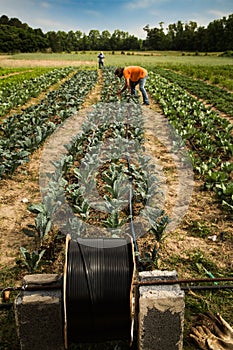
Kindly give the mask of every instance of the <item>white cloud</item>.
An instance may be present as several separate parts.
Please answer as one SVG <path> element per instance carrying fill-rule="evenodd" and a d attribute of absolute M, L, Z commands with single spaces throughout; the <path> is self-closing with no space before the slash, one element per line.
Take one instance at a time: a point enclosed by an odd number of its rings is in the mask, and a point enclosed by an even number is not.
<path fill-rule="evenodd" d="M 30 6 L 30 2 L 27 0 L 22 0 L 21 3 L 15 2 L 15 0 L 1 0 L 1 14 L 5 14 L 6 15 L 10 18 L 11 17 L 17 17 L 17 14 L 22 12 L 23 10 L 25 13 L 25 8 L 29 8 L 27 7 Z"/>
<path fill-rule="evenodd" d="M 210 23 L 214 21 L 215 19 L 218 20 L 224 17 L 227 17 L 232 13 L 215 10 L 210 10 L 205 12 L 200 16 L 200 14 L 196 13 L 192 15 L 190 15 L 189 20 L 189 21 L 193 21 L 197 23 L 199 27 L 200 26 L 207 27 L 209 24 Z"/>
<path fill-rule="evenodd" d="M 56 27 L 63 26 L 63 23 L 62 23 L 58 21 L 54 21 L 49 19 L 41 18 L 37 18 L 35 21 L 36 24 L 41 26 L 42 27 L 49 27 L 47 28 L 52 27 L 50 28 Z"/>
<path fill-rule="evenodd" d="M 41 2 L 40 5 L 42 8 L 46 8 L 46 9 L 51 7 L 51 4 L 47 2 Z"/>
<path fill-rule="evenodd" d="M 125 3 L 125 7 L 131 10 L 139 9 L 143 9 L 150 8 L 150 7 L 155 5 L 159 5 L 163 3 L 169 2 L 171 0 L 135 0 L 130 2 L 126 4 Z"/>
<path fill-rule="evenodd" d="M 101 12 L 93 10 L 85 10 L 84 12 L 88 15 L 96 17 L 102 16 Z"/>
<path fill-rule="evenodd" d="M 226 17 L 231 13 L 227 12 L 228 13 L 218 10 L 210 10 L 207 12 L 211 15 L 215 15 L 214 16 L 219 19 L 225 16 Z"/>

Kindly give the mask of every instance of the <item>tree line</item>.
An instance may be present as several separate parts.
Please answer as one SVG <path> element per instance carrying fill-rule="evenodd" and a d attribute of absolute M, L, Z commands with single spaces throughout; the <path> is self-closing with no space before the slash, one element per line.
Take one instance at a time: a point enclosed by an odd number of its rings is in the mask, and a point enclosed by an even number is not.
<path fill-rule="evenodd" d="M 0 52 L 4 53 L 27 52 L 67 52 L 91 50 L 109 51 L 150 50 L 176 50 L 208 52 L 219 52 L 233 50 L 233 13 L 228 18 L 224 17 L 209 23 L 208 27 L 198 27 L 196 22 L 183 23 L 179 21 L 173 24 L 170 24 L 166 30 L 163 27 L 163 22 L 160 22 L 159 28 L 151 28 L 147 24 L 143 29 L 146 33 L 146 39 L 144 40 L 121 30 L 117 29 L 111 34 L 108 30 L 101 31 L 93 29 L 87 34 L 83 33 L 79 30 L 66 32 L 62 31 L 50 31 L 45 33 L 40 29 L 35 29 L 31 28 L 25 23 L 16 18 L 9 18 L 5 15 L 0 16 Z"/>
<path fill-rule="evenodd" d="M 224 17 L 221 19 L 210 22 L 206 29 L 202 26 L 198 27 L 196 22 L 191 21 L 185 24 L 180 21 L 174 24 L 169 25 L 165 34 L 162 21 L 159 28 L 149 28 L 149 24 L 143 28 L 146 31 L 147 35 L 144 45 L 147 49 L 160 50 L 176 50 L 208 52 L 217 52 L 233 50 L 233 13 L 228 18 Z"/>

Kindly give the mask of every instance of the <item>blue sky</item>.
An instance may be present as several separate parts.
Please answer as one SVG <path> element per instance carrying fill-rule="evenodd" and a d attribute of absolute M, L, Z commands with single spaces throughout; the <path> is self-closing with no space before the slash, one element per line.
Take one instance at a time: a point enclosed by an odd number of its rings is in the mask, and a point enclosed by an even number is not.
<path fill-rule="evenodd" d="M 206 27 L 213 20 L 228 16 L 233 13 L 233 0 L 108 0 L 48 0 L 0 0 L 0 15 L 6 15 L 10 18 L 15 17 L 26 23 L 33 28 L 41 28 L 43 32 L 63 30 L 64 32 L 80 30 L 87 35 L 91 29 L 96 29 L 100 31 L 107 30 L 111 33 L 117 29 L 133 34 L 140 38 L 146 38 L 146 33 L 142 28 L 148 24 L 150 28 L 159 27 L 159 22 L 164 22 L 163 28 L 167 28 L 168 24 L 177 23 L 178 19 L 185 23 L 192 21 L 197 22 L 198 26 L 202 26 Z"/>

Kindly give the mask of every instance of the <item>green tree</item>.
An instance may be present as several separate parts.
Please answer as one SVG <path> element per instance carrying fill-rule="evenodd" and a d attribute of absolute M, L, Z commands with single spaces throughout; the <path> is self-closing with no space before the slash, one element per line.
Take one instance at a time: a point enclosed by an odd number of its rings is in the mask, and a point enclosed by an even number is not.
<path fill-rule="evenodd" d="M 147 24 L 143 29 L 147 32 L 146 40 L 139 39 L 132 34 L 116 29 L 111 36 L 109 31 L 105 30 L 100 33 L 99 30 L 91 29 L 88 35 L 78 30 L 76 32 L 70 31 L 67 33 L 63 31 L 51 31 L 44 34 L 41 29 L 32 29 L 25 23 L 16 18 L 9 18 L 5 15 L 0 16 L 0 52 L 31 52 L 48 50 L 55 52 L 86 50 L 138 50 L 142 49 L 155 50 L 175 50 L 212 51 L 224 51 L 233 49 L 233 13 L 228 18 L 224 17 L 209 23 L 207 28 L 201 27 L 197 27 L 197 23 L 192 21 L 184 24 L 180 21 L 168 25 L 166 35 L 163 26 L 163 22 L 159 22 L 159 28 L 151 28 Z"/>
<path fill-rule="evenodd" d="M 73 31 L 69 31 L 67 34 L 66 44 L 65 51 L 69 52 L 76 51 L 77 49 L 76 35 L 75 34 Z"/>
<path fill-rule="evenodd" d="M 77 30 L 76 32 L 75 30 L 75 39 L 74 50 L 77 51 L 81 49 L 81 45 L 82 35 L 83 35 L 81 31 Z"/>
<path fill-rule="evenodd" d="M 59 52 L 60 48 L 60 47 L 57 37 L 57 33 L 54 31 L 50 31 L 46 33 L 46 35 L 48 42 L 48 46 L 51 50 L 53 52 Z"/>
<path fill-rule="evenodd" d="M 225 24 L 224 31 L 224 41 L 225 45 L 224 50 L 233 50 L 233 14 L 232 14 L 230 15 L 229 15 L 228 19 L 225 20 L 225 17 L 224 20 Z"/>
<path fill-rule="evenodd" d="M 208 41 L 206 29 L 202 26 L 200 27 L 198 27 L 196 32 L 195 35 L 194 46 L 193 46 L 195 51 L 199 51 L 201 52 L 208 51 L 207 49 L 207 45 Z"/>
<path fill-rule="evenodd" d="M 3 25 L 7 25 L 9 23 L 9 19 L 6 15 L 2 15 L 0 18 L 0 25 L 3 24 Z"/>
<path fill-rule="evenodd" d="M 150 29 L 149 26 L 150 25 L 147 25 L 142 29 L 147 32 L 147 36 L 144 45 L 145 49 L 154 50 L 162 50 L 166 49 L 167 46 L 167 42 L 166 37 L 164 33 L 163 26 L 163 22 L 160 22 L 160 28 L 154 28 Z"/>
<path fill-rule="evenodd" d="M 67 33 L 64 31 L 58 31 L 57 33 L 57 37 L 59 52 L 63 52 L 66 51 L 66 47 Z"/>
<path fill-rule="evenodd" d="M 111 34 L 110 33 L 108 30 L 103 30 L 105 31 L 102 31 L 100 39 L 100 46 L 102 46 L 98 49 L 103 50 L 107 50 L 105 51 L 111 50 L 110 43 Z"/>
<path fill-rule="evenodd" d="M 207 46 L 208 51 L 220 51 L 224 50 L 224 44 L 222 40 L 223 40 L 224 36 L 224 29 L 223 24 L 221 20 L 215 20 L 209 24 L 207 28 L 208 42 L 208 48 Z"/>
<path fill-rule="evenodd" d="M 184 28 L 183 37 L 183 50 L 195 50 L 195 34 L 197 27 L 197 23 L 192 21 L 189 21 L 191 22 L 185 24 Z"/>
<path fill-rule="evenodd" d="M 88 36 L 84 33 L 84 34 L 81 40 L 80 45 L 80 49 L 83 50 L 89 50 L 91 49 Z"/>
<path fill-rule="evenodd" d="M 125 49 L 123 43 L 127 36 L 127 33 L 124 32 L 118 29 L 115 29 L 110 39 L 110 46 L 112 50 L 123 50 Z"/>
<path fill-rule="evenodd" d="M 125 37 L 124 44 L 124 50 L 140 50 L 142 47 L 142 39 L 141 41 L 136 37 L 133 35 L 128 35 L 126 39 Z"/>
<path fill-rule="evenodd" d="M 9 24 L 11 26 L 19 28 L 26 29 L 28 28 L 28 26 L 25 22 L 24 24 L 17 18 L 13 18 L 9 19 L 8 25 Z"/>
<path fill-rule="evenodd" d="M 98 50 L 100 46 L 100 40 L 101 36 L 99 30 L 90 30 L 89 34 L 88 35 L 89 44 L 91 49 L 94 50 Z"/>

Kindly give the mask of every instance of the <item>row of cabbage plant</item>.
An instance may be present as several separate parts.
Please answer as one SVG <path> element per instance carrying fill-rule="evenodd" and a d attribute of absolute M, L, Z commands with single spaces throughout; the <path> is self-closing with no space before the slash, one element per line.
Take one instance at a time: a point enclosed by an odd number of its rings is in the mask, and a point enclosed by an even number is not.
<path fill-rule="evenodd" d="M 72 71 L 75 69 L 71 67 L 64 67 L 66 68 L 54 69 L 38 69 L 28 72 L 21 74 L 11 76 L 8 78 L 1 79 L 0 84 L 0 116 L 4 116 L 6 113 L 12 109 L 22 105 L 30 98 L 34 98 L 38 96 L 41 92 L 45 91 L 53 84 L 59 81 Z"/>
<path fill-rule="evenodd" d="M 179 134 L 189 147 L 190 153 L 194 168 L 203 178 L 205 182 L 204 187 L 215 191 L 225 206 L 231 209 L 233 208 L 233 193 L 232 172 L 233 168 L 231 160 L 233 153 L 233 136 L 232 134 L 233 126 L 227 119 L 220 117 L 218 113 L 210 108 L 208 108 L 199 100 L 187 92 L 177 84 L 170 81 L 158 74 L 150 71 L 149 80 L 149 91 L 154 100 L 158 102 L 162 109 L 164 114 L 170 121 Z"/>
<path fill-rule="evenodd" d="M 55 130 L 57 125 L 62 123 L 66 119 L 78 111 L 83 103 L 86 96 L 91 89 L 96 84 L 97 78 L 97 71 L 78 71 L 78 72 L 65 82 L 56 90 L 49 92 L 44 99 L 37 104 L 26 108 L 22 113 L 16 114 L 5 119 L 0 126 L 0 178 L 13 173 L 18 166 L 29 159 L 30 154 L 38 148 L 51 133 Z"/>
<path fill-rule="evenodd" d="M 160 68 L 156 67 L 158 68 L 153 69 L 154 72 L 164 77 L 170 81 L 178 84 L 182 88 L 197 96 L 202 99 L 209 104 L 216 107 L 219 110 L 233 117 L 233 96 L 232 92 L 226 90 L 215 85 L 210 85 L 203 81 L 196 79 L 191 78 L 184 75 L 179 74 L 166 69 L 167 70 Z"/>
<path fill-rule="evenodd" d="M 116 93 L 119 88 L 119 80 L 114 80 L 114 68 L 102 70 L 103 86 L 101 96 L 101 102 L 96 105 L 83 124 L 81 132 L 67 146 L 68 154 L 55 164 L 55 170 L 49 182 L 49 189 L 46 193 L 45 202 L 49 204 L 47 209 L 52 208 L 52 216 L 57 218 L 62 217 L 67 219 L 60 223 L 64 232 L 69 232 L 74 239 L 81 237 L 120 237 L 128 232 L 133 238 L 136 245 L 139 237 L 149 232 L 154 236 L 156 242 L 151 250 L 147 250 L 140 258 L 140 262 L 149 266 L 157 263 L 159 243 L 164 238 L 164 230 L 169 222 L 169 218 L 164 211 L 163 206 L 164 197 L 157 176 L 157 170 L 150 156 L 145 154 L 143 145 L 144 139 L 144 125 L 142 111 L 137 98 L 133 100 L 125 93 L 119 101 Z M 70 216 L 70 207 L 74 215 Z M 57 203 L 61 203 L 59 207 L 55 207 Z M 70 205 L 67 210 L 67 201 Z"/>

